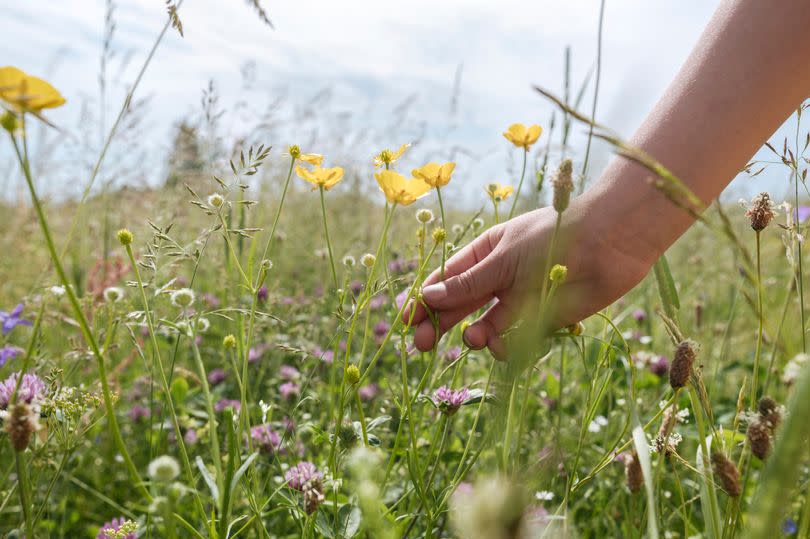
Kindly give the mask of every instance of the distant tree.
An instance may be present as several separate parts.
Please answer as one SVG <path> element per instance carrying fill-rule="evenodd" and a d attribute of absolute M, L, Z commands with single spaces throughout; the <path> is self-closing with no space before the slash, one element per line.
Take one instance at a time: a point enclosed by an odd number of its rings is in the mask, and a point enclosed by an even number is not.
<path fill-rule="evenodd" d="M 197 183 L 202 176 L 205 167 L 201 149 L 201 143 L 197 128 L 182 120 L 177 128 L 168 160 L 168 173 L 165 183 L 166 187 L 173 187 L 187 183 Z"/>

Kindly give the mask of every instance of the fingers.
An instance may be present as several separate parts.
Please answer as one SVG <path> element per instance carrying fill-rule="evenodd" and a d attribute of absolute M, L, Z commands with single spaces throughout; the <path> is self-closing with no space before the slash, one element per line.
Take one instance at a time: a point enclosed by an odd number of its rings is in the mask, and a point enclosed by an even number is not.
<path fill-rule="evenodd" d="M 506 358 L 506 346 L 501 336 L 518 318 L 517 307 L 505 301 L 499 301 L 464 331 L 463 337 L 465 344 L 472 349 L 477 350 L 488 347 L 496 359 L 502 360 Z"/>
<path fill-rule="evenodd" d="M 438 313 L 438 335 L 433 325 L 433 321 L 428 318 L 423 320 L 416 328 L 414 335 L 414 343 L 417 349 L 423 352 L 431 350 L 441 336 L 471 313 L 476 311 L 485 305 L 491 300 L 490 296 L 465 305 L 457 309 Z"/>
<path fill-rule="evenodd" d="M 466 272 L 477 273 L 481 270 L 476 269 L 492 252 L 501 236 L 501 232 L 495 229 L 491 229 L 475 239 L 446 261 L 444 276 L 445 281 L 459 278 L 468 284 L 473 284 Z M 441 268 L 432 272 L 423 283 L 423 293 L 441 280 Z M 426 318 L 427 313 L 423 305 L 416 304 L 413 320 L 414 326 Z M 408 320 L 413 304 L 407 307 L 403 314 L 403 320 Z M 466 296 L 465 298 L 460 298 L 454 303 L 455 307 L 459 307 L 470 297 Z M 431 308 L 441 308 L 438 304 L 434 305 L 426 297 L 425 300 Z M 430 294 L 435 293 L 431 290 Z"/>

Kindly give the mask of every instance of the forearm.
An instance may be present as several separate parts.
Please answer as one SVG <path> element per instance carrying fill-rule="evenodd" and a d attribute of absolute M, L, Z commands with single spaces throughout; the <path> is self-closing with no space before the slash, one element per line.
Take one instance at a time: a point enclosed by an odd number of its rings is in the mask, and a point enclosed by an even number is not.
<path fill-rule="evenodd" d="M 681 70 L 630 142 L 654 157 L 672 171 L 707 205 L 721 192 L 762 144 L 810 93 L 810 3 L 806 0 L 724 0 Z M 591 225 L 601 228 L 608 241 L 651 262 L 667 249 L 693 222 L 688 213 L 676 207 L 647 182 L 652 173 L 626 159 L 618 158 L 611 163 L 600 180 L 581 198 L 580 210 L 600 221 Z"/>

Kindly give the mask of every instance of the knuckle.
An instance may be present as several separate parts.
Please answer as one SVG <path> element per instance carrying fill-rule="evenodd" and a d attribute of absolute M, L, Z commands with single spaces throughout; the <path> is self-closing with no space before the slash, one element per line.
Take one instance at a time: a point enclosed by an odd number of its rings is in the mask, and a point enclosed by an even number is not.
<path fill-rule="evenodd" d="M 476 279 L 473 272 L 467 270 L 457 275 L 456 282 L 460 293 L 469 295 L 473 293 L 476 289 Z"/>

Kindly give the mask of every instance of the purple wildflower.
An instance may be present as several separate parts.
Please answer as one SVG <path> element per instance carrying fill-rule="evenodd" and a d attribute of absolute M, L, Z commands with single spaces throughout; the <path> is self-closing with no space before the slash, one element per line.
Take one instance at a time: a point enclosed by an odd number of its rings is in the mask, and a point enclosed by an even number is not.
<path fill-rule="evenodd" d="M 374 325 L 373 331 L 375 338 L 379 344 L 389 331 L 391 326 L 387 321 L 381 320 Z"/>
<path fill-rule="evenodd" d="M 350 288 L 353 294 L 357 295 L 361 292 L 364 286 L 362 282 L 358 280 L 353 280 L 350 284 Z"/>
<path fill-rule="evenodd" d="M 221 383 L 226 379 L 227 375 L 225 371 L 220 368 L 216 368 L 211 371 L 207 376 L 209 383 L 213 386 L 219 385 Z"/>
<path fill-rule="evenodd" d="M 313 349 L 312 355 L 327 364 L 332 364 L 334 357 L 334 353 L 332 350 L 328 350 L 324 351 L 321 347 L 317 346 Z"/>
<path fill-rule="evenodd" d="M 795 214 L 799 223 L 802 223 L 807 220 L 810 215 L 810 206 L 798 206 Z"/>
<path fill-rule="evenodd" d="M 7 345 L 0 349 L 0 367 L 4 366 L 7 362 L 15 358 L 24 351 L 21 348 L 10 345 Z"/>
<path fill-rule="evenodd" d="M 444 359 L 450 362 L 456 361 L 460 357 L 461 353 L 461 347 L 457 346 L 453 346 L 445 351 L 444 355 Z"/>
<path fill-rule="evenodd" d="M 131 421 L 136 423 L 148 418 L 150 415 L 150 410 L 142 405 L 136 404 L 129 410 L 128 415 Z"/>
<path fill-rule="evenodd" d="M 221 399 L 215 404 L 214 408 L 215 412 L 219 413 L 223 411 L 227 408 L 231 408 L 235 411 L 239 411 L 241 407 L 241 402 L 237 400 L 229 399 Z"/>
<path fill-rule="evenodd" d="M 25 373 L 23 376 L 17 395 L 17 402 L 30 404 L 40 400 L 46 395 L 46 385 L 37 375 Z M 0 409 L 5 410 L 8 406 L 14 393 L 20 373 L 16 372 L 10 375 L 7 379 L 0 383 Z"/>
<path fill-rule="evenodd" d="M 374 311 L 378 310 L 382 308 L 386 305 L 386 299 L 385 295 L 380 294 L 373 297 L 369 302 L 369 308 Z"/>
<path fill-rule="evenodd" d="M 121 527 L 126 521 L 123 517 L 117 517 L 106 523 L 99 529 L 96 539 L 108 539 L 114 535 L 106 533 L 109 531 L 112 532 L 119 532 Z M 126 535 L 120 536 L 116 535 L 116 537 L 120 537 L 123 539 L 136 539 L 136 533 L 127 533 Z"/>
<path fill-rule="evenodd" d="M 21 302 L 10 312 L 0 311 L 0 324 L 2 324 L 2 331 L 3 335 L 6 335 L 17 326 L 30 326 L 32 325 L 31 321 L 21 318 L 22 311 L 24 306 Z"/>
<path fill-rule="evenodd" d="M 284 399 L 288 399 L 291 397 L 296 396 L 300 394 L 300 386 L 292 382 L 286 382 L 279 387 L 280 394 Z"/>
<path fill-rule="evenodd" d="M 289 487 L 303 494 L 304 506 L 307 513 L 311 514 L 315 512 L 324 500 L 322 489 L 323 474 L 319 472 L 313 463 L 304 461 L 289 469 L 285 474 L 285 478 Z"/>
<path fill-rule="evenodd" d="M 281 447 L 281 438 L 278 433 L 277 433 L 271 429 L 269 424 L 263 424 L 252 427 L 250 431 L 250 435 L 253 442 L 263 453 L 272 454 L 276 452 Z"/>
<path fill-rule="evenodd" d="M 196 430 L 192 428 L 189 428 L 184 435 L 184 440 L 187 445 L 195 445 L 198 440 L 198 436 Z"/>
<path fill-rule="evenodd" d="M 651 372 L 657 376 L 662 377 L 666 375 L 669 369 L 669 363 L 668 359 L 664 356 L 658 356 L 657 359 L 650 363 L 649 367 Z"/>
<path fill-rule="evenodd" d="M 397 309 L 401 310 L 403 306 L 408 295 L 408 291 L 406 289 L 396 296 L 395 301 Z"/>
<path fill-rule="evenodd" d="M 369 401 L 375 398 L 379 391 L 379 388 L 377 384 L 372 383 L 367 385 L 363 386 L 358 389 L 358 393 L 362 401 Z"/>
<path fill-rule="evenodd" d="M 220 301 L 218 297 L 209 293 L 205 293 L 202 298 L 205 304 L 210 308 L 216 308 L 220 306 Z"/>
<path fill-rule="evenodd" d="M 285 364 L 280 367 L 279 372 L 280 377 L 285 380 L 295 380 L 300 376 L 300 372 L 295 367 Z"/>
<path fill-rule="evenodd" d="M 257 292 L 257 300 L 262 303 L 266 302 L 269 296 L 269 293 L 267 287 L 263 285 L 264 286 L 261 286 Z"/>
<path fill-rule="evenodd" d="M 647 312 L 642 309 L 638 308 L 633 311 L 632 316 L 637 322 L 641 323 L 645 321 L 647 317 Z"/>
<path fill-rule="evenodd" d="M 449 416 L 454 414 L 464 402 L 468 399 L 470 394 L 469 389 L 465 388 L 457 390 L 452 390 L 446 386 L 442 386 L 435 391 L 433 398 L 434 403 L 441 412 Z"/>

